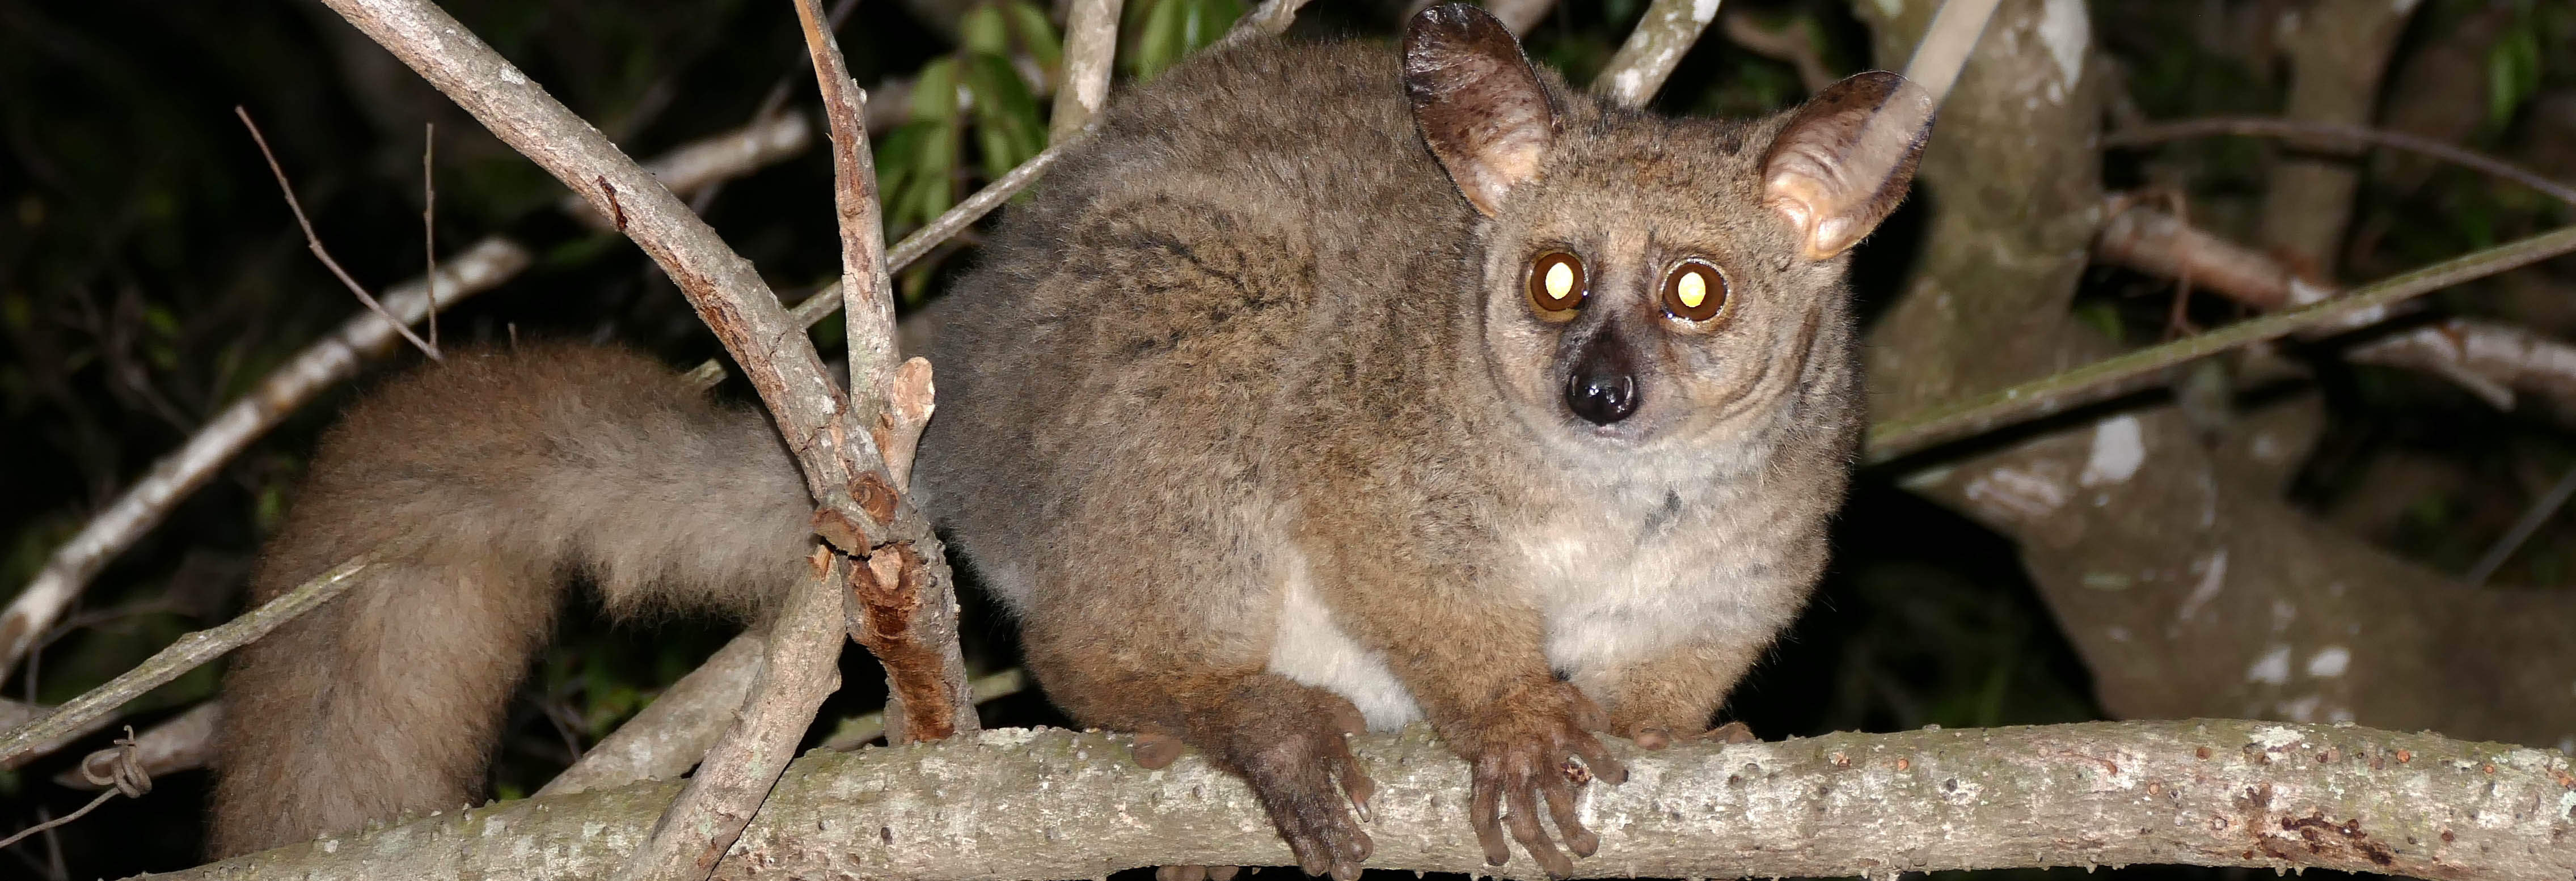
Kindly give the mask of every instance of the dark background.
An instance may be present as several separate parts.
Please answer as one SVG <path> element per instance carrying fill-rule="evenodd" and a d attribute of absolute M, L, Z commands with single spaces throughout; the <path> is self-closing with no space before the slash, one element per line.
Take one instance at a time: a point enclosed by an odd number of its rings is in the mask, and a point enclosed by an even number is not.
<path fill-rule="evenodd" d="M 534 267 L 439 319 L 445 341 L 556 337 L 622 341 L 682 366 L 720 353 L 676 292 L 628 242 L 578 225 L 551 208 L 563 190 L 318 4 L 268 0 L 50 3 L 0 0 L 0 590 L 14 590 L 94 510 L 270 369 L 359 308 L 311 257 L 233 107 L 257 118 L 325 241 L 356 278 L 379 289 L 422 272 L 422 123 L 436 123 L 437 232 L 442 252 L 502 232 L 532 247 Z M 2086 672 L 2023 573 L 2010 542 L 1865 470 L 1838 528 L 1834 568 L 1805 615 L 1727 709 L 1766 739 L 1842 730 L 2056 722 L 2100 718 Z M 2438 569 L 2460 572 L 2576 458 L 2564 422 L 2549 412 L 2502 412 L 2421 374 L 2322 362 L 2299 388 L 2327 399 L 2332 427 L 2296 482 L 2296 498 L 2330 521 Z M 810 81 L 788 3 L 735 0 L 457 0 L 448 9 L 637 157 L 740 126 L 782 81 L 810 113 Z M 287 505 L 316 434 L 364 382 L 322 398 L 254 446 L 97 579 L 36 660 L 0 688 L 8 697 L 53 704 L 102 682 L 171 641 L 237 613 L 248 563 Z M 2381 100 L 2383 118 L 2449 113 L 2451 138 L 2569 181 L 2576 166 L 2576 14 L 2564 1 L 2428 0 L 2404 36 Z M 679 620 L 613 627 L 578 609 L 521 691 L 492 780 L 501 798 L 529 792 L 728 637 L 732 622 Z M 2283 2 L 2095 0 L 2094 36 L 2121 76 L 2113 110 L 2155 119 L 2278 112 L 2285 86 L 2282 61 L 2257 26 Z M 2565 221 L 2565 207 L 2450 167 L 2371 156 L 2342 275 L 2365 280 Z M 193 865 L 208 781 L 187 771 L 0 855 L 0 877 L 96 877 Z M 812 150 L 727 186 L 707 204 L 709 221 L 781 291 L 796 297 L 838 275 L 825 154 Z M 1046 99 L 1000 82 L 971 117 L 878 133 L 895 234 L 1018 159 Z M 2164 188 L 2187 197 L 2194 222 L 2242 236 L 2280 145 L 2218 138 L 2106 155 L 2110 186 Z M 911 77 L 944 58 L 964 68 L 1029 52 L 1017 29 L 999 55 L 962 47 L 958 19 L 975 2 L 865 0 L 840 33 L 861 84 Z M 1792 66 L 1738 49 L 1712 28 L 1658 100 L 1668 112 L 1742 115 L 1786 107 L 1805 95 Z M 2576 273 L 2561 264 L 2436 296 L 2442 308 L 2510 319 L 2565 338 L 2576 325 Z M 1534 55 L 1585 82 L 1643 10 L 1642 0 L 1567 1 L 1529 36 Z M 1234 0 L 1129 0 L 1125 77 L 1221 32 Z M 2077 302 L 2080 315 L 2131 345 L 2165 336 L 2170 282 L 2096 268 Z M 1807 21 L 1826 65 L 1839 75 L 1867 66 L 1867 34 L 1840 3 L 1736 0 L 1724 8 L 1771 25 Z M 0 835 L 76 808 L 91 797 L 51 781 L 107 734 L 0 777 Z M 1390 34 L 1403 11 L 1395 2 L 1321 0 L 1300 21 L 1301 33 Z M 2570 519 L 2558 517 L 2495 580 L 2553 587 L 2567 580 Z M 1912 260 L 1909 211 L 1862 251 L 1864 300 L 1880 302 Z M 970 598 L 966 651 L 979 672 L 1013 665 L 1009 627 Z M 155 691 L 126 715 L 140 729 L 213 694 L 212 666 Z M 856 651 L 818 732 L 883 700 L 873 664 Z M 908 305 L 932 296 L 972 256 L 971 238 L 901 280 Z M 1062 723 L 1038 695 L 987 704 L 987 725 Z M 2204 295 L 2188 304 L 2195 324 L 2223 323 L 2235 308 Z M 959 136 L 945 152 L 922 144 L 941 133 Z M 368 374 L 417 362 L 405 351 Z"/>

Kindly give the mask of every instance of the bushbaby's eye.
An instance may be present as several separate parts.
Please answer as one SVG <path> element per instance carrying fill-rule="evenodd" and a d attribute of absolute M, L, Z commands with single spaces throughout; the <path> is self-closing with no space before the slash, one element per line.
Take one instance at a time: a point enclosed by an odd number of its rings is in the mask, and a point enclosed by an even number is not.
<path fill-rule="evenodd" d="M 1664 282 L 1661 299 L 1664 311 L 1673 317 L 1693 322 L 1708 322 L 1723 313 L 1730 297 L 1726 279 L 1714 264 L 1697 258 L 1688 258 L 1677 263 L 1668 273 Z"/>
<path fill-rule="evenodd" d="M 1565 251 L 1547 251 L 1532 260 L 1527 281 L 1528 294 L 1531 302 L 1544 317 L 1557 318 L 1571 317 L 1562 314 L 1581 305 L 1588 294 L 1588 280 L 1580 258 Z"/>

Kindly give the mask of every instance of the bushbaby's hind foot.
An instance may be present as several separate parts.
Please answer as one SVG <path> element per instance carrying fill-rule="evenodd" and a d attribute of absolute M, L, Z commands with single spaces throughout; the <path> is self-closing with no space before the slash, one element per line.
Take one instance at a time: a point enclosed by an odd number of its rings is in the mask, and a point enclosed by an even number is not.
<path fill-rule="evenodd" d="M 1303 869 L 1309 875 L 1329 874 L 1342 881 L 1355 881 L 1374 844 L 1359 824 L 1367 820 L 1374 784 L 1349 749 L 1346 738 L 1365 730 L 1361 715 L 1350 702 L 1334 694 L 1264 672 L 1232 685 L 1227 699 L 1209 702 L 1189 720 L 1188 740 L 1221 767 L 1242 777 L 1249 785 Z M 1151 758 L 1168 762 L 1162 742 L 1141 737 L 1136 750 L 1141 764 Z M 1188 867 L 1166 867 L 1178 876 Z M 1185 876 L 1162 881 L 1190 881 Z"/>

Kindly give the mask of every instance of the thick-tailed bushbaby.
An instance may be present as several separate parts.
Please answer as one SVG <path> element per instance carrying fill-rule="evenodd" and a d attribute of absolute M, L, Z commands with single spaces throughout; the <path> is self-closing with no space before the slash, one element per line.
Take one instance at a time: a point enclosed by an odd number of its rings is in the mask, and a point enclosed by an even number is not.
<path fill-rule="evenodd" d="M 1595 729 L 1654 746 L 1703 731 L 1726 691 L 1794 613 L 1818 574 L 1860 418 L 1843 255 L 1902 198 L 1929 115 L 1920 92 L 1883 72 L 1845 80 L 1791 113 L 1754 121 L 1675 120 L 1601 105 L 1529 65 L 1509 35 L 1479 10 L 1453 4 L 1421 13 L 1401 45 L 1256 43 L 1205 54 L 1114 100 L 1097 134 L 1071 150 L 934 315 L 940 402 L 917 467 L 922 501 L 1021 621 L 1029 663 L 1052 698 L 1081 722 L 1144 734 L 1139 759 L 1164 762 L 1184 742 L 1249 782 L 1306 871 L 1351 877 L 1370 850 L 1352 810 L 1373 788 L 1343 743 L 1346 730 L 1424 719 L 1475 768 L 1471 816 L 1492 862 L 1516 839 L 1552 874 L 1572 867 L 1537 820 L 1544 810 L 1577 855 L 1597 846 L 1575 817 L 1566 760 L 1619 779 Z M 273 597 L 361 551 L 377 560 L 349 594 L 249 647 L 229 675 L 212 849 L 236 854 L 462 803 L 478 791 L 503 704 L 548 628 L 565 575 L 586 572 L 617 611 L 653 604 L 755 609 L 802 574 L 811 500 L 760 414 L 714 404 L 644 358 L 578 346 L 464 354 L 390 384 L 350 411 L 317 454 L 308 485 L 254 578 L 254 598 Z"/>
<path fill-rule="evenodd" d="M 1371 788 L 1342 742 L 1350 710 L 1377 729 L 1424 718 L 1473 768 L 1472 816 L 1490 862 L 1509 857 L 1502 824 L 1553 875 L 1572 870 L 1536 820 L 1544 807 L 1573 852 L 1591 853 L 1562 764 L 1577 756 L 1608 780 L 1622 773 L 1587 729 L 1604 710 L 1609 731 L 1651 745 L 1703 732 L 1725 693 L 1800 607 L 1820 571 L 1862 416 L 1844 256 L 1902 198 L 1931 117 L 1927 97 L 1892 73 L 1860 74 L 1793 111 L 1757 121 L 1677 120 L 1603 105 L 1530 66 L 1506 30 L 1475 7 L 1449 4 L 1418 15 L 1397 52 L 1367 42 L 1226 52 L 1176 69 L 1115 103 L 1093 143 L 1064 159 L 1035 203 L 1007 220 L 989 257 L 935 316 L 942 407 L 923 442 L 921 491 L 982 579 L 1021 615 L 1028 663 L 1055 701 L 1084 723 L 1178 739 L 1248 779 L 1307 871 L 1350 877 L 1371 848 L 1351 809 Z"/>

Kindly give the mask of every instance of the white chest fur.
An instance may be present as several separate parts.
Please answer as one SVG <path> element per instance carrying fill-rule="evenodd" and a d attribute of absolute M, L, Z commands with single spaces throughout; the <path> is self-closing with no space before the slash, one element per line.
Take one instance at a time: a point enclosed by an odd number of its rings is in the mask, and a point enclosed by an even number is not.
<path fill-rule="evenodd" d="M 1496 602 L 1529 602 L 1547 620 L 1547 657 L 1557 670 L 1579 679 L 1604 674 L 1699 640 L 1766 641 L 1795 609 L 1777 598 L 1781 590 L 1794 591 L 1779 551 L 1749 540 L 1774 513 L 1764 505 L 1732 504 L 1713 495 L 1692 500 L 1660 488 L 1641 498 L 1604 497 L 1599 505 L 1562 508 L 1505 528 L 1504 534 L 1525 537 L 1501 547 L 1489 570 Z M 1419 706 L 1378 654 L 1336 627 L 1301 558 L 1292 557 L 1278 574 L 1282 606 L 1267 668 L 1301 683 L 1331 690 L 1353 701 L 1373 729 L 1390 729 L 1421 717 Z"/>

